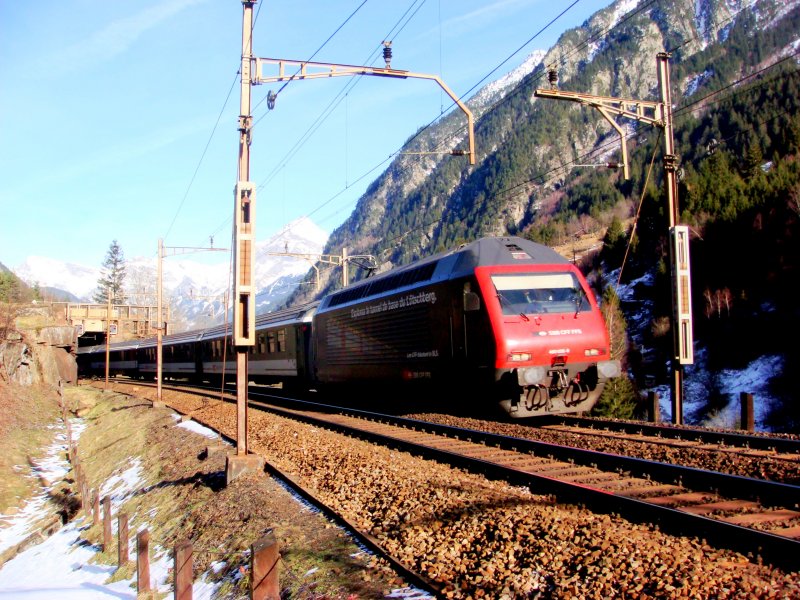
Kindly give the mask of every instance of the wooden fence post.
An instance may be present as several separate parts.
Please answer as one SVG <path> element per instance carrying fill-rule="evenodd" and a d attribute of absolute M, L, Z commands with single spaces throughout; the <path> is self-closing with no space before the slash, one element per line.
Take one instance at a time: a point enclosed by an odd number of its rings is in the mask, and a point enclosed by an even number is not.
<path fill-rule="evenodd" d="M 192 600 L 193 582 L 193 572 L 192 543 L 188 540 L 184 540 L 175 547 L 174 554 L 174 600 Z"/>
<path fill-rule="evenodd" d="M 110 551 L 112 540 L 111 504 L 110 497 L 106 496 L 103 500 L 103 510 L 104 514 L 103 523 L 103 551 L 106 552 Z"/>
<path fill-rule="evenodd" d="M 753 395 L 748 393 L 742 392 L 740 394 L 741 410 L 741 429 L 748 431 L 754 431 L 755 424 L 754 423 L 754 404 Z"/>
<path fill-rule="evenodd" d="M 94 491 L 92 504 L 93 518 L 93 525 L 100 525 L 100 507 L 99 490 L 95 489 Z"/>
<path fill-rule="evenodd" d="M 149 552 L 149 531 L 146 528 L 137 534 L 137 594 L 150 591 L 150 575 Z"/>
<path fill-rule="evenodd" d="M 128 515 L 122 511 L 118 516 L 118 564 L 120 568 L 127 564 L 129 558 L 128 549 L 129 540 L 128 521 Z"/>
<path fill-rule="evenodd" d="M 657 424 L 660 423 L 660 411 L 659 396 L 657 392 L 651 392 L 648 392 L 647 411 L 648 409 L 648 420 L 653 423 Z"/>
<path fill-rule="evenodd" d="M 251 547 L 251 600 L 280 600 L 280 589 L 278 575 L 278 569 L 279 551 L 277 542 L 273 531 L 270 530 Z"/>

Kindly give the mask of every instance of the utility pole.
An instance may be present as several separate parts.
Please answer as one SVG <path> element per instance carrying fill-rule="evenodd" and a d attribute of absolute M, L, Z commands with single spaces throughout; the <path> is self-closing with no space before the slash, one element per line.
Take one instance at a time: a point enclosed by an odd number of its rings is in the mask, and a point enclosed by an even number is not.
<path fill-rule="evenodd" d="M 110 346 L 111 324 L 112 296 L 113 288 L 109 284 L 107 295 L 106 327 L 106 341 L 105 364 L 105 380 L 104 391 L 108 390 L 109 383 L 110 361 Z"/>
<path fill-rule="evenodd" d="M 241 66 L 238 179 L 235 187 L 234 210 L 234 304 L 233 340 L 236 354 L 237 422 L 237 448 L 235 457 L 228 457 L 226 467 L 226 479 L 229 483 L 240 474 L 264 464 L 256 455 L 248 456 L 248 416 L 247 412 L 248 390 L 248 349 L 255 345 L 255 300 L 256 292 L 254 272 L 254 254 L 256 211 L 256 186 L 250 179 L 250 152 L 252 121 L 251 110 L 251 69 L 253 61 L 252 49 L 253 11 L 255 0 L 242 0 L 243 10 Z"/>
<path fill-rule="evenodd" d="M 163 239 L 159 237 L 158 244 L 157 281 L 157 316 L 158 320 L 157 333 L 157 401 L 162 403 L 163 353 L 163 336 L 165 323 L 163 317 L 163 269 L 162 262 L 164 254 Z"/>
<path fill-rule="evenodd" d="M 671 386 L 673 422 L 681 425 L 683 421 L 683 365 L 693 364 L 693 343 L 689 246 L 689 228 L 678 224 L 679 216 L 677 178 L 676 174 L 678 159 L 674 152 L 669 60 L 671 54 L 662 52 L 657 55 L 657 69 L 660 98 L 659 102 L 631 99 L 598 96 L 576 92 L 558 90 L 556 86 L 558 80 L 556 71 L 551 69 L 549 78 L 551 89 L 536 89 L 534 96 L 575 102 L 597 109 L 619 134 L 621 143 L 622 163 L 608 166 L 622 167 L 624 178 L 630 177 L 625 136 L 620 126 L 613 120 L 616 115 L 653 125 L 662 129 L 664 134 L 664 153 L 665 188 L 668 205 L 672 286 L 672 318 L 673 346 Z"/>

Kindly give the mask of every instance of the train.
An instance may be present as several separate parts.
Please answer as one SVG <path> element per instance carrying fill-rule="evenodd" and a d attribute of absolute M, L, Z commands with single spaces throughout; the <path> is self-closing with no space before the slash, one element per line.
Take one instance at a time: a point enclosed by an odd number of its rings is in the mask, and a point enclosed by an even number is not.
<path fill-rule="evenodd" d="M 607 380 L 621 375 L 620 362 L 612 358 L 609 334 L 594 294 L 578 268 L 551 248 L 519 237 L 487 237 L 360 281 L 326 295 L 319 301 L 258 316 L 256 320 L 256 344 L 248 349 L 248 379 L 254 383 L 282 383 L 286 388 L 326 390 L 354 388 L 373 390 L 377 399 L 383 389 L 437 389 L 455 398 L 477 398 L 498 406 L 513 418 L 588 411 L 596 403 Z M 164 336 L 162 377 L 214 382 L 237 369 L 229 328 L 222 326 Z M 156 339 L 112 343 L 108 349 L 110 374 L 152 379 L 156 373 Z M 85 376 L 104 374 L 106 366 L 105 345 L 77 349 L 79 371 Z"/>

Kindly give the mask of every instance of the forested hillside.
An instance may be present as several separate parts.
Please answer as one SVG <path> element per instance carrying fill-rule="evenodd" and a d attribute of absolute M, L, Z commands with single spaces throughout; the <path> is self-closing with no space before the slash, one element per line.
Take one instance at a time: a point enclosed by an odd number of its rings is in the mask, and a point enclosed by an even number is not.
<path fill-rule="evenodd" d="M 656 349 L 647 360 L 659 363 L 669 354 L 670 337 L 662 325 L 671 310 L 666 249 L 667 220 L 662 177 L 663 140 L 659 129 L 620 118 L 617 122 L 626 128 L 631 178 L 624 180 L 620 171 L 586 166 L 620 160 L 618 135 L 597 111 L 570 103 L 534 98 L 534 89 L 548 87 L 547 70 L 556 67 L 560 89 L 610 96 L 657 100 L 656 53 L 670 50 L 681 221 L 691 227 L 696 340 L 708 345 L 710 366 L 723 367 L 767 353 L 786 353 L 791 366 L 798 366 L 784 332 L 797 333 L 797 303 L 791 294 L 797 277 L 800 198 L 800 137 L 798 53 L 800 46 L 800 1 L 642 0 L 637 4 L 617 2 L 592 17 L 582 27 L 566 32 L 531 74 L 493 103 L 470 101 L 476 116 L 478 163 L 472 168 L 459 155 L 440 158 L 400 155 L 368 190 L 349 219 L 334 232 L 325 251 L 376 255 L 383 270 L 485 235 L 521 235 L 556 247 L 587 233 L 606 239 L 604 250 L 581 265 L 601 287 L 619 272 L 628 242 L 632 242 L 622 274 L 622 282 L 650 274 L 656 284 L 640 291 L 654 301 L 650 324 L 635 335 L 629 365 L 637 368 L 643 345 Z M 454 112 L 435 125 L 417 132 L 407 143 L 407 150 L 464 148 L 463 117 Z M 340 284 L 337 276 L 327 281 L 327 289 Z"/>

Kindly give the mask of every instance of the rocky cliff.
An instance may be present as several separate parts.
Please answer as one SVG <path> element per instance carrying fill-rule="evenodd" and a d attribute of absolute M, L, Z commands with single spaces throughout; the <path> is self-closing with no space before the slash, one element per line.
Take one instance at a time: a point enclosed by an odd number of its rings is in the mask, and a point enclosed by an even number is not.
<path fill-rule="evenodd" d="M 43 326 L 30 329 L 14 325 L 6 328 L 0 340 L 0 382 L 22 385 L 34 385 L 41 384 L 57 386 L 61 383 L 77 383 L 77 365 L 73 351 L 77 346 L 74 329 L 70 326 L 54 325 Z M 41 313 L 43 309 L 32 309 L 25 311 L 29 317 L 31 313 Z"/>

